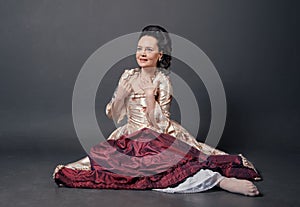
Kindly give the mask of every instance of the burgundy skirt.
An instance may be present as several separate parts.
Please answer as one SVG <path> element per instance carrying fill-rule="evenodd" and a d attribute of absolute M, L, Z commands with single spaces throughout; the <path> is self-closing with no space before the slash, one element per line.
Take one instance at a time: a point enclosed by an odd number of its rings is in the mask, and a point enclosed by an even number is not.
<path fill-rule="evenodd" d="M 89 156 L 91 163 L 91 170 L 76 170 L 64 167 L 59 170 L 54 176 L 55 181 L 58 185 L 62 185 L 67 187 L 82 188 L 113 189 L 148 189 L 174 187 L 185 180 L 188 177 L 193 175 L 201 169 L 208 169 L 218 172 L 224 176 L 229 177 L 235 177 L 241 179 L 256 180 L 261 177 L 255 170 L 244 165 L 241 156 L 237 155 L 211 155 L 209 156 L 168 134 L 160 134 L 148 128 L 144 128 L 129 135 L 125 135 L 116 140 L 109 140 L 100 143 L 91 148 Z"/>

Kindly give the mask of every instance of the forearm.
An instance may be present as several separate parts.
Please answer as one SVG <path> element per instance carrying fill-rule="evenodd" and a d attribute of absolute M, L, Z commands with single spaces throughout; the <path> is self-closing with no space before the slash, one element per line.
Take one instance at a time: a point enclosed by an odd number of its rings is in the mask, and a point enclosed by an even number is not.
<path fill-rule="evenodd" d="M 113 101 L 112 105 L 111 110 L 112 119 L 115 121 L 119 121 L 118 120 L 120 116 L 120 113 L 125 103 L 125 99 L 123 98 L 117 98 Z"/>
<path fill-rule="evenodd" d="M 156 122 L 155 116 L 154 114 L 156 101 L 154 95 L 152 94 L 146 94 L 146 99 L 147 109 L 146 114 L 153 127 L 158 128 L 159 128 Z"/>

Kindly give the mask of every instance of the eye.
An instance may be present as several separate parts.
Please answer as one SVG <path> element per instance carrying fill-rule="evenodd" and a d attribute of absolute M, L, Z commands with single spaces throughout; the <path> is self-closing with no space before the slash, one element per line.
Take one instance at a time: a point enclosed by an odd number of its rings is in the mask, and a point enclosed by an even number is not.
<path fill-rule="evenodd" d="M 154 50 L 151 48 L 146 48 L 146 51 L 151 52 Z"/>
<path fill-rule="evenodd" d="M 141 51 L 143 49 L 141 47 L 137 47 L 137 51 Z"/>

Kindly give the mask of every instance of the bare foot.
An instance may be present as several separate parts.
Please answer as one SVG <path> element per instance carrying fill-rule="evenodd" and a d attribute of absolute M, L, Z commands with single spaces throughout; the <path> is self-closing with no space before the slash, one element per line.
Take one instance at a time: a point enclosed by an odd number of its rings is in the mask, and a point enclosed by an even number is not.
<path fill-rule="evenodd" d="M 239 179 L 233 178 L 226 178 L 226 177 L 219 182 L 219 187 L 230 192 L 242 194 L 248 196 L 255 196 L 259 195 L 259 192 L 257 188 L 251 181 Z"/>

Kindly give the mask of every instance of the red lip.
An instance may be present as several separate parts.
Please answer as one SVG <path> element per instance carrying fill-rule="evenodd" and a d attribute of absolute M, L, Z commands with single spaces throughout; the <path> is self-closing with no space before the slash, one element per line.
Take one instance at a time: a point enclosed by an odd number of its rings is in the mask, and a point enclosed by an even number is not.
<path fill-rule="evenodd" d="M 147 59 L 142 59 L 140 58 L 139 60 L 144 62 L 145 61 L 149 60 Z"/>

